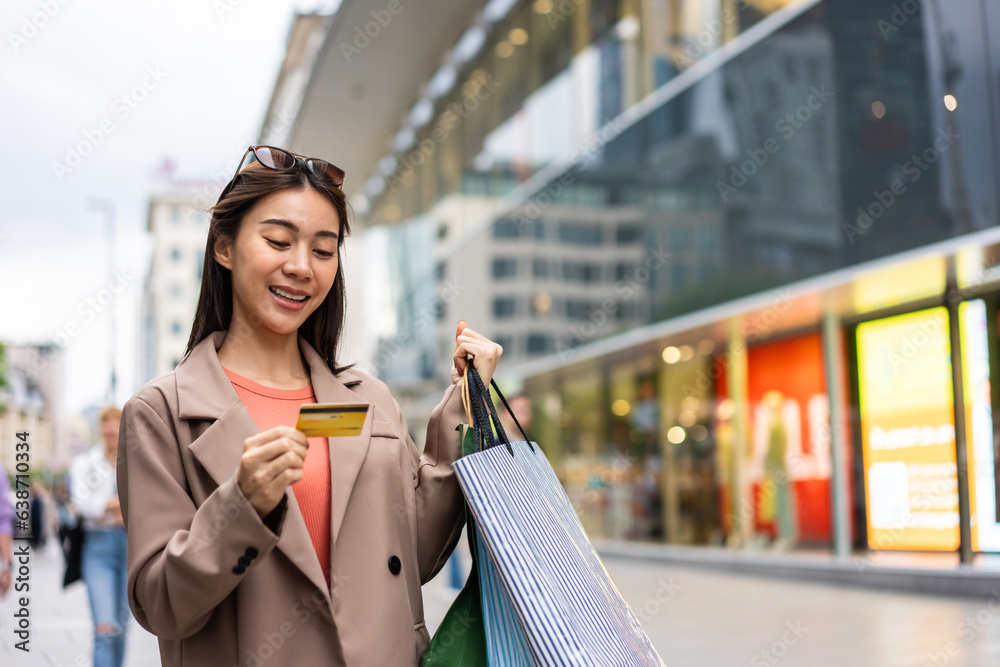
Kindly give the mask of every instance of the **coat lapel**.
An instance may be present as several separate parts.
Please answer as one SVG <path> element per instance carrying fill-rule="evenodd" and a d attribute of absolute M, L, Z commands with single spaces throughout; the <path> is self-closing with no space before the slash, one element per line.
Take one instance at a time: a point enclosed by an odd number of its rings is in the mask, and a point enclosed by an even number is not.
<path fill-rule="evenodd" d="M 203 433 L 188 445 L 188 449 L 218 485 L 233 477 L 240 461 L 243 440 L 261 432 L 234 390 L 218 359 L 217 352 L 225 337 L 227 330 L 218 330 L 200 342 L 175 369 L 180 418 L 216 420 Z M 370 408 L 360 436 L 335 438 L 330 443 L 331 489 L 331 559 L 353 486 L 367 453 L 373 417 Z M 294 492 L 290 488 L 285 491 L 288 505 L 284 525 L 277 546 L 324 594 L 332 609 L 330 595 Z M 368 403 L 348 387 L 361 382 L 363 377 L 348 370 L 336 377 L 312 346 L 299 335 L 299 347 L 310 368 L 311 382 L 318 402 L 343 402 Z"/>
<path fill-rule="evenodd" d="M 300 337 L 300 347 L 306 360 L 310 364 L 312 385 L 318 403 L 362 403 L 369 406 L 361 432 L 358 436 L 328 437 L 331 487 L 331 561 L 334 557 L 335 547 L 351 493 L 369 448 L 373 417 L 371 403 L 349 388 L 361 381 L 361 377 L 350 371 L 343 371 L 339 378 L 333 374 L 312 346 Z"/>

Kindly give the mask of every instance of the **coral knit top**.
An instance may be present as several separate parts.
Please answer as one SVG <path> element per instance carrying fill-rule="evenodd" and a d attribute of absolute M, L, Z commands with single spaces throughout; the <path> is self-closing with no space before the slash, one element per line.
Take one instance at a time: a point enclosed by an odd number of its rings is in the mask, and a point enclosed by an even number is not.
<path fill-rule="evenodd" d="M 329 443 L 327 437 L 308 437 L 308 453 L 305 459 L 302 478 L 291 486 L 300 509 L 329 589 L 330 583 L 330 538 L 331 526 L 330 505 L 331 487 L 330 476 Z M 262 432 L 280 425 L 295 426 L 301 404 L 317 402 L 311 385 L 300 389 L 288 390 L 267 387 L 224 368 L 239 397 L 246 407 L 253 420 Z"/>

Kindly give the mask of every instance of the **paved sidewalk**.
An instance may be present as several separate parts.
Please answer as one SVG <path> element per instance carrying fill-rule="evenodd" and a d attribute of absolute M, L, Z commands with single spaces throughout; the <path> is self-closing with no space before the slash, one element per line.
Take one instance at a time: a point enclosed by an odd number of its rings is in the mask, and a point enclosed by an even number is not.
<path fill-rule="evenodd" d="M 0 665 L 22 667 L 84 667 L 92 665 L 92 647 L 93 633 L 86 590 L 80 581 L 64 590 L 61 585 L 63 573 L 63 559 L 54 540 L 50 540 L 42 552 L 33 552 L 30 568 L 30 607 L 31 623 L 30 650 L 27 654 L 14 648 L 17 639 L 13 634 L 12 615 L 17 607 L 15 596 L 19 595 L 12 589 L 0 604 Z M 126 664 L 130 667 L 160 667 L 157 639 L 132 620 L 127 630 L 126 649 Z"/>
<path fill-rule="evenodd" d="M 981 667 L 1000 664 L 1000 599 L 986 601 L 875 590 L 723 572 L 609 556 L 603 560 L 616 584 L 635 611 L 668 667 L 722 667 L 741 665 L 756 667 L 840 667 L 854 665 L 865 667 Z M 12 594 L 0 604 L 0 666 L 86 667 L 90 664 L 92 633 L 85 590 L 80 583 L 61 590 L 62 563 L 60 555 L 50 548 L 32 560 L 32 652 L 27 655 L 13 649 L 12 615 L 15 605 Z M 451 588 L 452 574 L 447 563 L 438 576 L 424 587 L 426 620 L 432 635 L 458 590 Z M 133 620 L 128 630 L 126 661 L 127 667 L 158 667 L 157 641 Z M 464 539 L 459 548 L 461 566 L 455 578 L 463 583 L 468 573 L 468 555 Z"/>
<path fill-rule="evenodd" d="M 637 615 L 668 667 L 847 667 L 984 667 L 1000 665 L 1000 598 L 989 601 L 877 590 L 730 573 L 615 558 L 604 558 L 609 573 Z"/>
<path fill-rule="evenodd" d="M 993 554 L 977 554 L 972 564 L 959 564 L 957 553 L 930 553 L 879 551 L 858 552 L 840 560 L 828 551 L 798 551 L 786 553 L 763 550 L 741 550 L 718 547 L 687 546 L 621 541 L 602 541 L 594 544 L 602 558 L 611 559 L 621 558 L 649 562 L 668 569 L 694 567 L 728 573 L 745 573 L 751 575 L 844 585 L 862 588 L 967 598 L 986 601 L 996 596 L 1000 590 L 1000 556 Z"/>
<path fill-rule="evenodd" d="M 846 667 L 982 667 L 1000 665 L 1000 597 L 973 599 L 849 587 L 821 581 L 782 580 L 765 576 L 606 555 L 601 559 L 668 667 Z M 450 602 L 446 570 L 424 588 L 429 629 Z"/>

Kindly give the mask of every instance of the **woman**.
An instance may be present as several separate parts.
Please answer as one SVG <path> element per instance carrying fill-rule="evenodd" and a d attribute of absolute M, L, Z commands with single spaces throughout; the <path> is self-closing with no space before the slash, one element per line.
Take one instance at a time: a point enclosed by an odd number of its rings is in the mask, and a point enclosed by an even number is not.
<path fill-rule="evenodd" d="M 342 171 L 328 163 L 268 147 L 251 147 L 212 211 L 200 297 L 186 354 L 174 371 L 146 384 L 125 404 L 119 453 L 119 491 L 128 534 L 128 600 L 139 624 L 158 636 L 163 665 L 205 666 L 316 665 L 417 665 L 430 637 L 424 625 L 421 586 L 441 569 L 459 538 L 464 522 L 462 497 L 451 464 L 460 454 L 457 425 L 465 421 L 460 378 L 469 354 L 488 383 L 502 354 L 501 347 L 458 321 L 450 386 L 431 415 L 423 454 L 417 452 L 399 407 L 383 382 L 366 373 L 336 364 L 335 354 L 344 316 L 344 279 L 338 253 L 349 230 Z M 301 403 L 366 403 L 369 407 L 360 436 L 309 439 L 293 427 Z"/>

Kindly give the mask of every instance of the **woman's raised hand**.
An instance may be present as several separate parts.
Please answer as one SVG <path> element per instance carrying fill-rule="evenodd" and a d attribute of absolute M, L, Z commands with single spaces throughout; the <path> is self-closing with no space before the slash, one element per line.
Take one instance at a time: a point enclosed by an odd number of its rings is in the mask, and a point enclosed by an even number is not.
<path fill-rule="evenodd" d="M 290 426 L 278 426 L 246 439 L 237 475 L 237 484 L 261 517 L 265 518 L 279 503 L 287 487 L 302 478 L 304 462 L 308 446 L 307 437 L 304 433 Z"/>
<path fill-rule="evenodd" d="M 459 320 L 456 332 L 456 345 L 453 357 L 454 363 L 451 373 L 452 384 L 456 384 L 463 375 L 467 362 L 466 355 L 469 354 L 473 355 L 475 368 L 488 388 L 503 351 L 501 346 L 482 335 L 468 328 L 465 320 Z"/>

